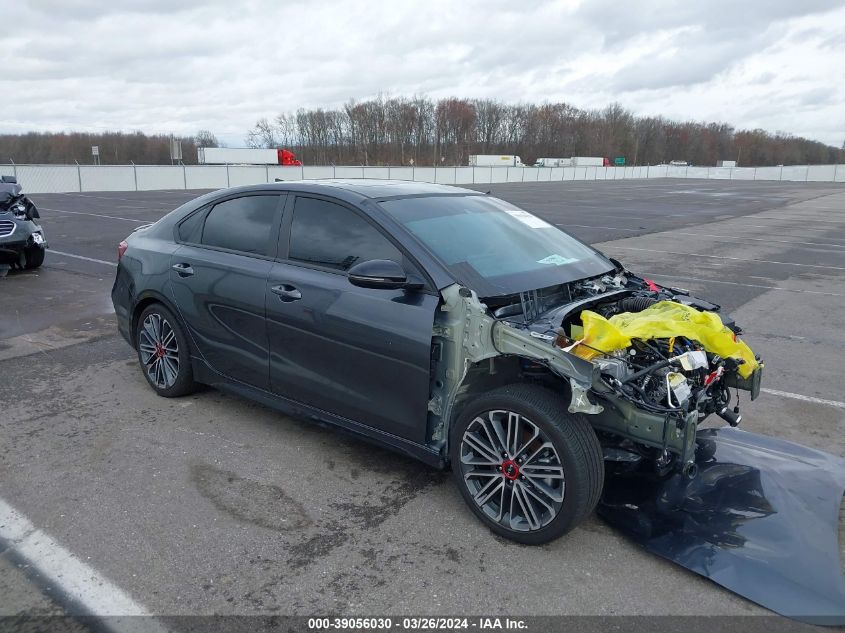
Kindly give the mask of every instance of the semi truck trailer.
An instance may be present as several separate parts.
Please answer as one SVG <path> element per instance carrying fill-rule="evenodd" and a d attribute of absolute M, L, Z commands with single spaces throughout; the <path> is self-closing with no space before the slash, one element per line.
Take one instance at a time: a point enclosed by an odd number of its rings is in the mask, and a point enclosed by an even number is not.
<path fill-rule="evenodd" d="M 611 161 L 605 157 L 571 157 L 571 166 L 577 167 L 602 166 L 611 166 Z"/>
<path fill-rule="evenodd" d="M 513 155 L 469 155 L 469 166 L 481 167 L 492 166 L 511 166 L 522 167 L 524 166 L 519 156 Z"/>
<path fill-rule="evenodd" d="M 567 167 L 572 166 L 573 159 L 569 158 L 538 158 L 534 166 L 537 167 Z"/>
<path fill-rule="evenodd" d="M 198 148 L 198 164 L 232 164 L 297 166 L 302 165 L 293 152 L 285 149 L 239 148 Z"/>

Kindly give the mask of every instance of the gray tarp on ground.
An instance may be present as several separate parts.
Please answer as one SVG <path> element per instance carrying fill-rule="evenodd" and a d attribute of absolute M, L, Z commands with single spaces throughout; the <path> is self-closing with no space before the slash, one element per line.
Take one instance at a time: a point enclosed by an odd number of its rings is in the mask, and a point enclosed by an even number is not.
<path fill-rule="evenodd" d="M 845 584 L 838 540 L 839 512 L 845 490 L 845 459 L 786 441 L 729 428 L 698 431 L 696 459 L 699 473 L 691 480 L 679 474 L 661 479 L 641 474 L 609 476 L 598 512 L 604 519 L 650 551 L 675 562 L 775 612 L 807 623 L 845 625 Z"/>

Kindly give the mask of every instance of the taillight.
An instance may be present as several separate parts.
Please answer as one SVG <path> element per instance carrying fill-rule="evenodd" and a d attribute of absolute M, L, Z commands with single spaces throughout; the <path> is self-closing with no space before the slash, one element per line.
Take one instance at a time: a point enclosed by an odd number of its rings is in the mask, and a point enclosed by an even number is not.
<path fill-rule="evenodd" d="M 128 247 L 128 243 L 124 240 L 119 243 L 119 244 L 117 248 L 118 262 L 119 261 L 125 253 Z"/>

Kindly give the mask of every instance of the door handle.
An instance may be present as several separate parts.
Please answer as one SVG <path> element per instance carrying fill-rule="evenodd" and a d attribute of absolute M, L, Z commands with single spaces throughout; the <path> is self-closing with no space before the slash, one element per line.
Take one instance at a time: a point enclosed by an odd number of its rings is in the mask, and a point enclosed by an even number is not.
<path fill-rule="evenodd" d="M 302 298 L 301 292 L 295 287 L 289 284 L 282 284 L 271 287 L 271 291 L 275 294 L 278 295 L 281 301 L 288 302 L 299 300 Z"/>
<path fill-rule="evenodd" d="M 186 263 L 180 263 L 172 266 L 172 269 L 178 273 L 182 277 L 186 277 L 194 275 L 194 271 L 190 264 Z"/>

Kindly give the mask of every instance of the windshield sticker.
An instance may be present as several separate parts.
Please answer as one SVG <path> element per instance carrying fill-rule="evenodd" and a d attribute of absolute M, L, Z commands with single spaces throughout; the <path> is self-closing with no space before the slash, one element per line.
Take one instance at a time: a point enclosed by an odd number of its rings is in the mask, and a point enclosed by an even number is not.
<path fill-rule="evenodd" d="M 574 258 L 570 258 L 555 254 L 546 257 L 536 262 L 542 264 L 559 265 L 563 265 L 571 263 L 578 260 Z"/>
<path fill-rule="evenodd" d="M 552 225 L 537 217 L 525 211 L 505 208 L 503 210 L 510 215 L 524 224 L 532 228 L 551 228 Z"/>

